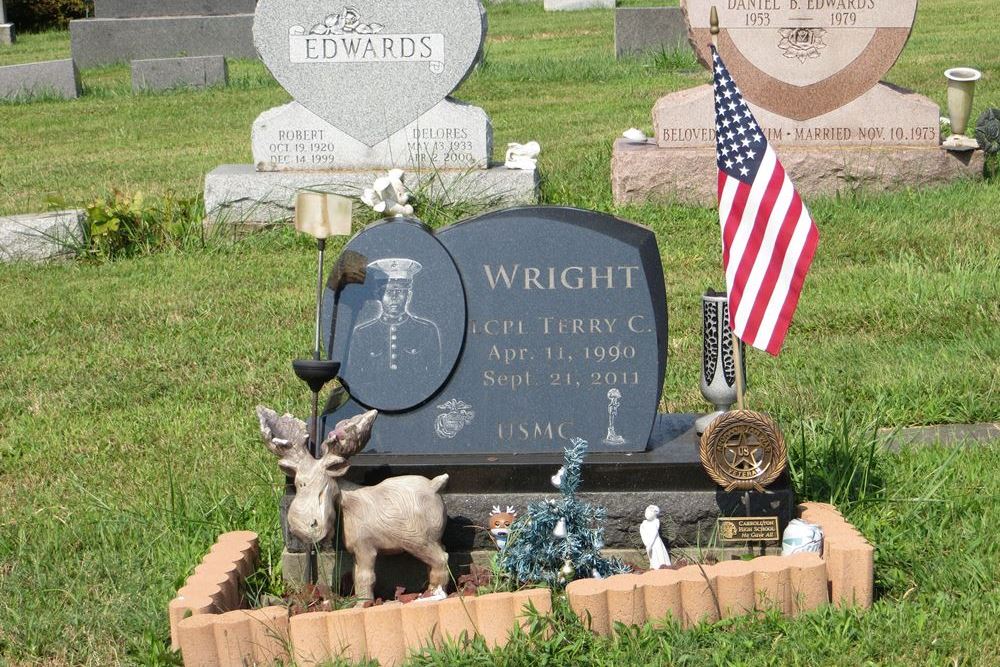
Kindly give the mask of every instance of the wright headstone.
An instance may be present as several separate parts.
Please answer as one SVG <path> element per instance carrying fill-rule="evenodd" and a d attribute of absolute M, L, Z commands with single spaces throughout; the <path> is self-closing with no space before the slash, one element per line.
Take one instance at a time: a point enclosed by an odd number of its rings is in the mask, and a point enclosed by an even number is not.
<path fill-rule="evenodd" d="M 648 229 L 597 213 L 561 208 L 511 209 L 476 218 L 439 231 L 436 236 L 459 269 L 467 313 L 461 354 L 443 369 L 447 382 L 416 407 L 379 416 L 368 450 L 377 453 L 559 453 L 575 436 L 589 440 L 592 451 L 645 452 L 657 412 L 666 367 L 667 327 L 664 279 L 655 237 Z M 369 283 L 344 289 L 338 306 L 332 358 L 340 360 L 355 356 L 358 304 L 378 291 L 377 276 L 369 276 Z M 347 246 L 376 262 L 394 258 L 402 250 L 385 238 L 386 232 L 412 234 L 402 223 L 390 222 L 361 233 Z M 385 372 L 375 382 L 405 393 L 409 384 L 393 378 L 399 373 Z M 441 284 L 438 303 L 460 303 L 452 286 Z M 350 412 L 377 405 L 356 395 L 344 410 Z M 413 312 L 431 320 L 429 309 L 419 312 L 417 283 L 413 281 Z M 372 375 L 371 362 L 360 370 Z M 449 309 L 439 308 L 439 318 Z"/>

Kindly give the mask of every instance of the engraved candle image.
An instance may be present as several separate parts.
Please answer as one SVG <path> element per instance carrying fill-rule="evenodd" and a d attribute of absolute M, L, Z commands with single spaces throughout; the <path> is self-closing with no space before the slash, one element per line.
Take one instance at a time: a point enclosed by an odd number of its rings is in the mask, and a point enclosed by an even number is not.
<path fill-rule="evenodd" d="M 612 388 L 607 395 L 609 402 L 608 409 L 608 431 L 603 443 L 610 445 L 622 445 L 626 444 L 626 440 L 619 434 L 616 431 L 615 423 L 621 402 L 622 394 L 617 388 Z"/>

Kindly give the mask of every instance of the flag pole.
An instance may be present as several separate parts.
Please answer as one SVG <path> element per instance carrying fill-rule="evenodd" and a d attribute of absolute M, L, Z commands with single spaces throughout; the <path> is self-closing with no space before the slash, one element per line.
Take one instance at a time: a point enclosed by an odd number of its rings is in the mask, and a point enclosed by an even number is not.
<path fill-rule="evenodd" d="M 744 411 L 745 379 L 741 339 L 733 332 L 732 339 L 736 372 L 737 406 L 740 411 Z M 718 11 L 716 6 L 712 5 L 710 11 L 710 29 L 712 44 L 717 50 L 718 47 L 718 37 L 720 32 Z"/>

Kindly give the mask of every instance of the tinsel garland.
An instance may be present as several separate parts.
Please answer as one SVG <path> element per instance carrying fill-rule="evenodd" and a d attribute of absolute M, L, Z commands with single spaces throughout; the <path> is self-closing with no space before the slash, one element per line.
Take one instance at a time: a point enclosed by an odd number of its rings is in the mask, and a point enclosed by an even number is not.
<path fill-rule="evenodd" d="M 588 445 L 585 440 L 577 438 L 572 441 L 572 446 L 564 450 L 564 468 L 559 487 L 562 497 L 533 503 L 528 506 L 527 512 L 518 518 L 512 526 L 509 539 L 498 560 L 499 566 L 520 584 L 543 583 L 557 588 L 568 583 L 560 573 L 569 562 L 576 578 L 605 577 L 629 571 L 629 567 L 619 559 L 607 559 L 599 553 L 604 546 L 604 524 L 607 510 L 579 501 L 575 495 L 582 480 L 581 471 Z M 552 534 L 561 518 L 566 522 L 566 537 L 561 540 Z"/>

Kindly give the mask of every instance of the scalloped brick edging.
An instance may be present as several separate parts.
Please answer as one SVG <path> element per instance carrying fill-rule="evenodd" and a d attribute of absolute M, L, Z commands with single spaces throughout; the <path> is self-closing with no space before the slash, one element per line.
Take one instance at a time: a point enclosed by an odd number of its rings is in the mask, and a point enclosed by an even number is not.
<path fill-rule="evenodd" d="M 186 667 L 239 667 L 287 662 L 293 657 L 300 667 L 338 660 L 358 661 L 372 658 L 384 665 L 401 664 L 412 651 L 480 634 L 491 648 L 506 645 L 513 630 L 526 628 L 529 605 L 546 616 L 553 608 L 549 589 L 530 589 L 513 593 L 497 593 L 474 597 L 456 597 L 438 601 L 386 604 L 365 609 L 357 608 L 328 612 L 311 612 L 290 617 L 286 607 L 277 606 L 246 610 L 241 586 L 255 566 L 259 552 L 256 533 L 243 532 L 223 534 L 169 605 L 172 646 L 180 649 Z"/>
<path fill-rule="evenodd" d="M 239 531 L 222 534 L 179 590 L 168 606 L 171 640 L 171 645 L 174 650 L 181 648 L 179 625 L 185 617 L 209 614 L 215 615 L 237 609 L 243 606 L 242 586 L 245 580 L 255 569 L 259 553 L 258 534 L 248 531 Z"/>
<path fill-rule="evenodd" d="M 474 597 L 455 597 L 433 602 L 390 603 L 365 609 L 358 608 L 329 612 L 312 612 L 291 617 L 290 637 L 296 664 L 302 667 L 321 664 L 338 659 L 354 662 L 366 659 L 376 660 L 383 666 L 402 664 L 411 652 L 430 646 L 439 647 L 443 641 L 482 635 L 490 648 L 506 646 L 512 630 L 523 629 L 527 622 L 529 602 L 541 614 L 552 613 L 551 592 L 547 589 L 531 589 L 512 593 L 497 593 Z"/>
<path fill-rule="evenodd" d="M 832 504 L 807 503 L 799 506 L 801 518 L 822 526 L 825 536 L 823 554 L 800 554 L 793 556 L 765 556 L 749 561 L 728 561 L 713 565 L 694 565 L 675 570 L 657 570 L 639 574 L 617 575 L 604 580 L 587 579 L 574 581 L 566 588 L 571 609 L 598 634 L 609 635 L 615 624 L 636 625 L 672 617 L 686 627 L 762 610 L 777 610 L 784 614 L 794 616 L 826 605 L 871 607 L 873 594 L 874 549 Z"/>

